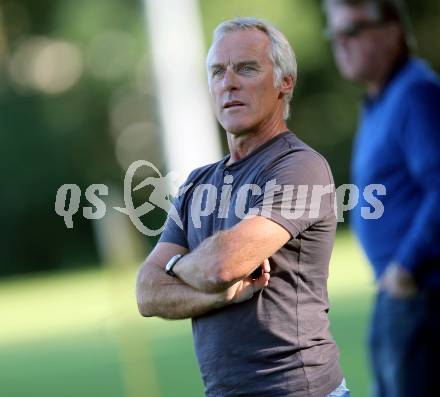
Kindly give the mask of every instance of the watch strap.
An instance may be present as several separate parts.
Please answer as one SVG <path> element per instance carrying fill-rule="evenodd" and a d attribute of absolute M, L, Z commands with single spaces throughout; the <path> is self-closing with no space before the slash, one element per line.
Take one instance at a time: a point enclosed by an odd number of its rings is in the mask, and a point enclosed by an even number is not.
<path fill-rule="evenodd" d="M 177 263 L 183 256 L 182 254 L 178 254 L 178 255 L 173 256 L 168 262 L 165 267 L 165 270 L 167 274 L 173 277 L 177 277 L 173 270 L 174 267 Z"/>

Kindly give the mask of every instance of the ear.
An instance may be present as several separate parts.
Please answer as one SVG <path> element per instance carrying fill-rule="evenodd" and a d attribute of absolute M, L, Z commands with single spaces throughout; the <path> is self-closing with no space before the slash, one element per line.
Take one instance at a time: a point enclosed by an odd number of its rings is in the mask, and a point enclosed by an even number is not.
<path fill-rule="evenodd" d="M 279 88 L 280 92 L 280 95 L 283 96 L 292 91 L 294 87 L 296 82 L 292 75 L 288 75 L 290 76 L 285 76 L 282 80 Z"/>

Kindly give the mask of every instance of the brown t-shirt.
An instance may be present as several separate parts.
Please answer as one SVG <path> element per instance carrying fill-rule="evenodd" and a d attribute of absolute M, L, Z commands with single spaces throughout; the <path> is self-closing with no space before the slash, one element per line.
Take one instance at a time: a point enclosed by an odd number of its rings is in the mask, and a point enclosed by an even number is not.
<path fill-rule="evenodd" d="M 268 286 L 245 302 L 224 307 L 192 320 L 195 348 L 207 397 L 242 396 L 268 396 L 323 397 L 337 387 L 342 380 L 337 347 L 329 332 L 327 282 L 329 261 L 333 245 L 336 226 L 333 179 L 328 165 L 323 157 L 288 131 L 274 137 L 247 156 L 227 167 L 228 156 L 218 162 L 198 169 L 192 172 L 174 203 L 182 228 L 175 217 L 169 216 L 160 241 L 178 244 L 192 251 L 205 239 L 217 232 L 234 226 L 248 213 L 264 216 L 283 226 L 292 236 L 291 240 L 270 257 L 271 279 Z M 318 191 L 325 192 L 326 185 L 328 193 L 319 196 Z"/>

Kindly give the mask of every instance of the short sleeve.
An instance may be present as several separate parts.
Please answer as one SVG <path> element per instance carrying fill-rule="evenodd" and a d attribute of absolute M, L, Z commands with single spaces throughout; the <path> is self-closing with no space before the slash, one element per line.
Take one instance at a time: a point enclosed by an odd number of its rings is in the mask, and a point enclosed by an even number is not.
<path fill-rule="evenodd" d="M 314 224 L 325 218 L 332 217 L 336 223 L 336 217 L 334 211 L 334 183 L 329 166 L 323 157 L 310 149 L 290 152 L 276 159 L 259 177 L 258 183 L 263 194 L 256 196 L 251 204 L 254 214 L 258 209 L 258 214 L 277 223 L 286 229 L 290 234 L 294 238 Z"/>
<path fill-rule="evenodd" d="M 174 198 L 173 203 L 169 211 L 163 231 L 160 237 L 159 242 L 164 242 L 173 243 L 181 246 L 187 248 L 189 248 L 187 237 L 184 229 L 185 219 L 185 214 L 183 206 L 184 196 L 184 187 L 188 184 L 186 183 L 180 187 L 177 197 Z"/>

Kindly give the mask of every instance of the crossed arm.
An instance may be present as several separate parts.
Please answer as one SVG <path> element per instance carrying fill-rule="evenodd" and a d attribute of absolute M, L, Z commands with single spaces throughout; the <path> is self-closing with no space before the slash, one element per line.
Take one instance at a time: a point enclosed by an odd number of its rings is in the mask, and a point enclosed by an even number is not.
<path fill-rule="evenodd" d="M 198 248 L 189 253 L 184 247 L 170 243 L 159 243 L 145 260 L 138 274 L 136 292 L 139 311 L 144 316 L 157 316 L 169 319 L 179 319 L 200 316 L 214 309 L 249 299 L 257 291 L 268 285 L 270 268 L 267 259 L 290 239 L 290 235 L 285 229 L 274 222 L 265 218 L 257 216 L 242 221 L 231 229 L 219 232 L 203 241 Z M 164 268 L 169 259 L 176 254 L 186 254 L 174 267 L 177 278 L 172 277 L 165 273 Z M 262 275 L 255 280 L 250 278 L 250 274 L 260 266 L 264 267 Z"/>

